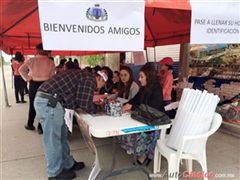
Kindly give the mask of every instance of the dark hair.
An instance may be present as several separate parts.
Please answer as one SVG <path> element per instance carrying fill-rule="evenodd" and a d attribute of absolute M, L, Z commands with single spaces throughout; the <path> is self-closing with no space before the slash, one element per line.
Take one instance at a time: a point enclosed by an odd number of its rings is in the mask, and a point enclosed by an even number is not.
<path fill-rule="evenodd" d="M 117 74 L 118 77 L 120 74 L 120 72 L 118 71 L 114 71 L 114 74 Z"/>
<path fill-rule="evenodd" d="M 44 50 L 43 48 L 43 44 L 41 43 L 39 44 L 38 45 L 37 43 L 36 48 L 39 54 L 43 55 L 47 55 L 52 51 L 48 50 Z"/>
<path fill-rule="evenodd" d="M 106 82 L 105 87 L 101 88 L 100 90 L 100 94 L 104 94 L 105 92 L 108 93 L 112 93 L 113 86 L 113 82 L 112 80 L 113 76 L 113 72 L 112 71 L 108 66 L 103 66 L 105 67 L 102 67 L 101 71 L 105 71 L 108 77 L 108 80 Z"/>
<path fill-rule="evenodd" d="M 92 68 L 88 66 L 84 68 L 85 71 L 92 72 Z"/>
<path fill-rule="evenodd" d="M 59 64 L 60 66 L 64 66 L 64 64 L 65 64 L 67 60 L 64 58 L 65 59 L 61 59 Z"/>
<path fill-rule="evenodd" d="M 71 61 L 67 61 L 69 62 L 65 63 L 65 65 L 68 70 L 71 69 L 76 69 L 75 66 L 75 64 Z"/>
<path fill-rule="evenodd" d="M 107 66 L 104 66 L 104 68 L 103 66 L 101 70 L 106 70 L 108 78 L 108 80 L 111 80 L 113 77 L 113 73 L 111 69 Z"/>
<path fill-rule="evenodd" d="M 19 62 L 23 62 L 23 54 L 22 56 L 21 52 L 17 51 L 15 54 L 15 58 L 14 59 Z"/>
<path fill-rule="evenodd" d="M 132 70 L 127 66 L 122 66 L 120 70 L 120 71 L 123 70 L 124 70 L 128 72 L 130 77 L 129 76 L 129 80 L 125 86 L 124 84 L 121 80 L 121 79 L 120 77 L 119 83 L 119 87 L 118 92 L 119 90 L 119 94 L 118 96 L 123 98 L 128 99 L 129 95 L 129 93 L 133 80 L 134 82 L 133 74 Z M 125 93 L 125 97 L 123 97 L 124 95 Z"/>
<path fill-rule="evenodd" d="M 173 68 L 173 66 L 171 65 L 166 64 L 166 65 L 168 68 L 168 70 L 172 70 Z"/>
<path fill-rule="evenodd" d="M 124 64 L 125 62 L 126 57 L 126 53 L 125 52 L 121 52 L 120 55 L 120 64 Z"/>
<path fill-rule="evenodd" d="M 101 71 L 101 67 L 98 65 L 93 68 L 91 69 L 95 71 L 95 73 L 99 71 Z"/>
<path fill-rule="evenodd" d="M 76 69 L 80 69 L 78 60 L 76 59 L 74 59 L 74 62 L 73 62 L 75 66 Z"/>
<path fill-rule="evenodd" d="M 152 89 L 153 86 L 157 84 L 160 84 L 160 82 L 159 78 L 158 73 L 155 68 L 155 67 L 149 64 L 147 64 L 143 66 L 140 70 L 140 72 L 143 72 L 146 76 L 146 83 L 147 81 L 146 87 L 141 87 L 141 88 L 140 90 L 146 89 L 144 90 L 148 91 L 151 89 Z"/>
<path fill-rule="evenodd" d="M 40 44 L 37 44 L 36 47 L 37 50 L 43 50 L 43 46 L 41 42 Z"/>

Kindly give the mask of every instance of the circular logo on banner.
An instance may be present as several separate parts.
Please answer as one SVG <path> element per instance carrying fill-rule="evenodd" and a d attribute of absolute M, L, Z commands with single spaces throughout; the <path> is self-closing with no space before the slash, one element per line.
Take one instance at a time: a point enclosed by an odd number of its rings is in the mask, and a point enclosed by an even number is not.
<path fill-rule="evenodd" d="M 86 14 L 87 19 L 91 20 L 92 21 L 105 21 L 109 18 L 108 17 L 106 9 L 101 8 L 99 4 L 95 4 L 94 7 L 88 8 Z"/>

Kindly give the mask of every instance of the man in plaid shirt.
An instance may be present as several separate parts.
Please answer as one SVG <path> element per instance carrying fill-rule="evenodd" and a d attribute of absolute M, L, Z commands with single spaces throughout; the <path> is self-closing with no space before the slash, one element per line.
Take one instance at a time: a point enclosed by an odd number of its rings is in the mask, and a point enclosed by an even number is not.
<path fill-rule="evenodd" d="M 103 87 L 107 81 L 107 77 L 105 73 L 99 72 L 95 75 L 91 73 L 78 70 L 74 70 L 70 69 L 55 75 L 51 78 L 42 84 L 39 88 L 35 99 L 34 104 L 38 117 L 43 128 L 43 141 L 47 165 L 48 179 L 72 179 L 76 177 L 76 175 L 74 171 L 82 169 L 85 166 L 83 162 L 76 162 L 70 154 L 70 150 L 67 141 L 67 127 L 64 120 L 64 108 L 72 109 L 76 109 L 80 108 L 84 111 L 91 113 L 95 112 L 96 106 L 93 102 L 93 98 L 95 89 Z"/>

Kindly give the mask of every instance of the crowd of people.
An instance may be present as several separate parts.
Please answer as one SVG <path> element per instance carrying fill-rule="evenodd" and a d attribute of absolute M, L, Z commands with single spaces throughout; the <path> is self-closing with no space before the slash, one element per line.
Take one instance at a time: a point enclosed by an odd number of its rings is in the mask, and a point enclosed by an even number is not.
<path fill-rule="evenodd" d="M 77 60 L 71 60 L 62 59 L 56 68 L 50 56 L 50 51 L 44 51 L 41 43 L 36 48 L 37 52 L 36 56 L 24 62 L 21 53 L 17 52 L 12 62 L 12 68 L 13 66 L 16 101 L 24 103 L 24 89 L 26 82 L 29 82 L 29 110 L 27 123 L 24 127 L 28 130 L 35 130 L 34 121 L 36 114 L 39 120 L 38 127 L 38 132 L 43 135 L 44 150 L 47 162 L 47 171 L 49 179 L 72 179 L 77 175 L 73 172 L 84 168 L 84 162 L 76 162 L 70 154 L 70 150 L 67 141 L 67 127 L 64 120 L 64 109 L 80 109 L 89 113 L 96 113 L 100 108 L 101 104 L 94 104 L 93 100 L 94 94 L 115 94 L 119 97 L 127 100 L 122 109 L 125 113 L 133 110 L 137 105 L 144 104 L 164 112 L 164 106 L 171 102 L 171 95 L 173 80 L 172 72 L 173 58 L 167 57 L 159 61 L 161 71 L 157 71 L 155 67 L 150 64 L 144 65 L 140 70 L 138 80 L 134 79 L 133 72 L 128 66 L 121 66 L 119 71 L 113 71 L 107 66 L 102 67 L 98 66 L 93 68 L 89 67 L 82 69 L 80 68 Z M 125 135 L 120 138 L 121 146 L 130 154 L 134 152 L 134 140 L 137 140 L 137 146 L 136 151 L 138 158 L 138 163 L 148 165 L 153 157 L 156 142 L 159 137 L 159 131 L 130 135 Z M 21 101 L 19 99 L 18 95 L 20 93 Z"/>

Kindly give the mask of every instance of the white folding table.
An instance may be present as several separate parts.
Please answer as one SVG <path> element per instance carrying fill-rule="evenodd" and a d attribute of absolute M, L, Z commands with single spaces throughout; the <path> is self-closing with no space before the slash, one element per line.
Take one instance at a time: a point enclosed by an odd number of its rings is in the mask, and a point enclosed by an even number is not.
<path fill-rule="evenodd" d="M 149 126 L 145 124 L 135 120 L 131 118 L 129 113 L 126 113 L 119 117 L 111 117 L 103 114 L 95 116 L 96 115 L 85 114 L 80 112 L 76 112 L 75 115 L 78 123 L 85 137 L 85 140 L 91 150 L 96 155 L 95 161 L 95 165 L 98 168 L 93 168 L 91 173 L 89 177 L 89 180 L 95 179 L 97 175 L 100 171 L 100 166 L 97 154 L 97 150 L 93 140 L 92 140 L 91 136 L 98 138 L 102 138 L 113 137 L 113 155 L 112 164 L 110 170 L 107 174 L 103 179 L 107 179 L 108 177 L 117 175 L 138 170 L 143 171 L 147 176 L 149 180 L 150 178 L 148 172 L 141 166 L 136 163 L 137 156 L 136 158 L 136 149 L 135 147 L 134 157 L 135 165 L 131 167 L 118 170 L 114 170 L 116 157 L 116 146 L 117 136 L 125 135 L 158 130 L 161 130 L 160 137 L 161 139 L 165 138 L 166 129 L 170 128 L 170 124 L 155 126 Z"/>

